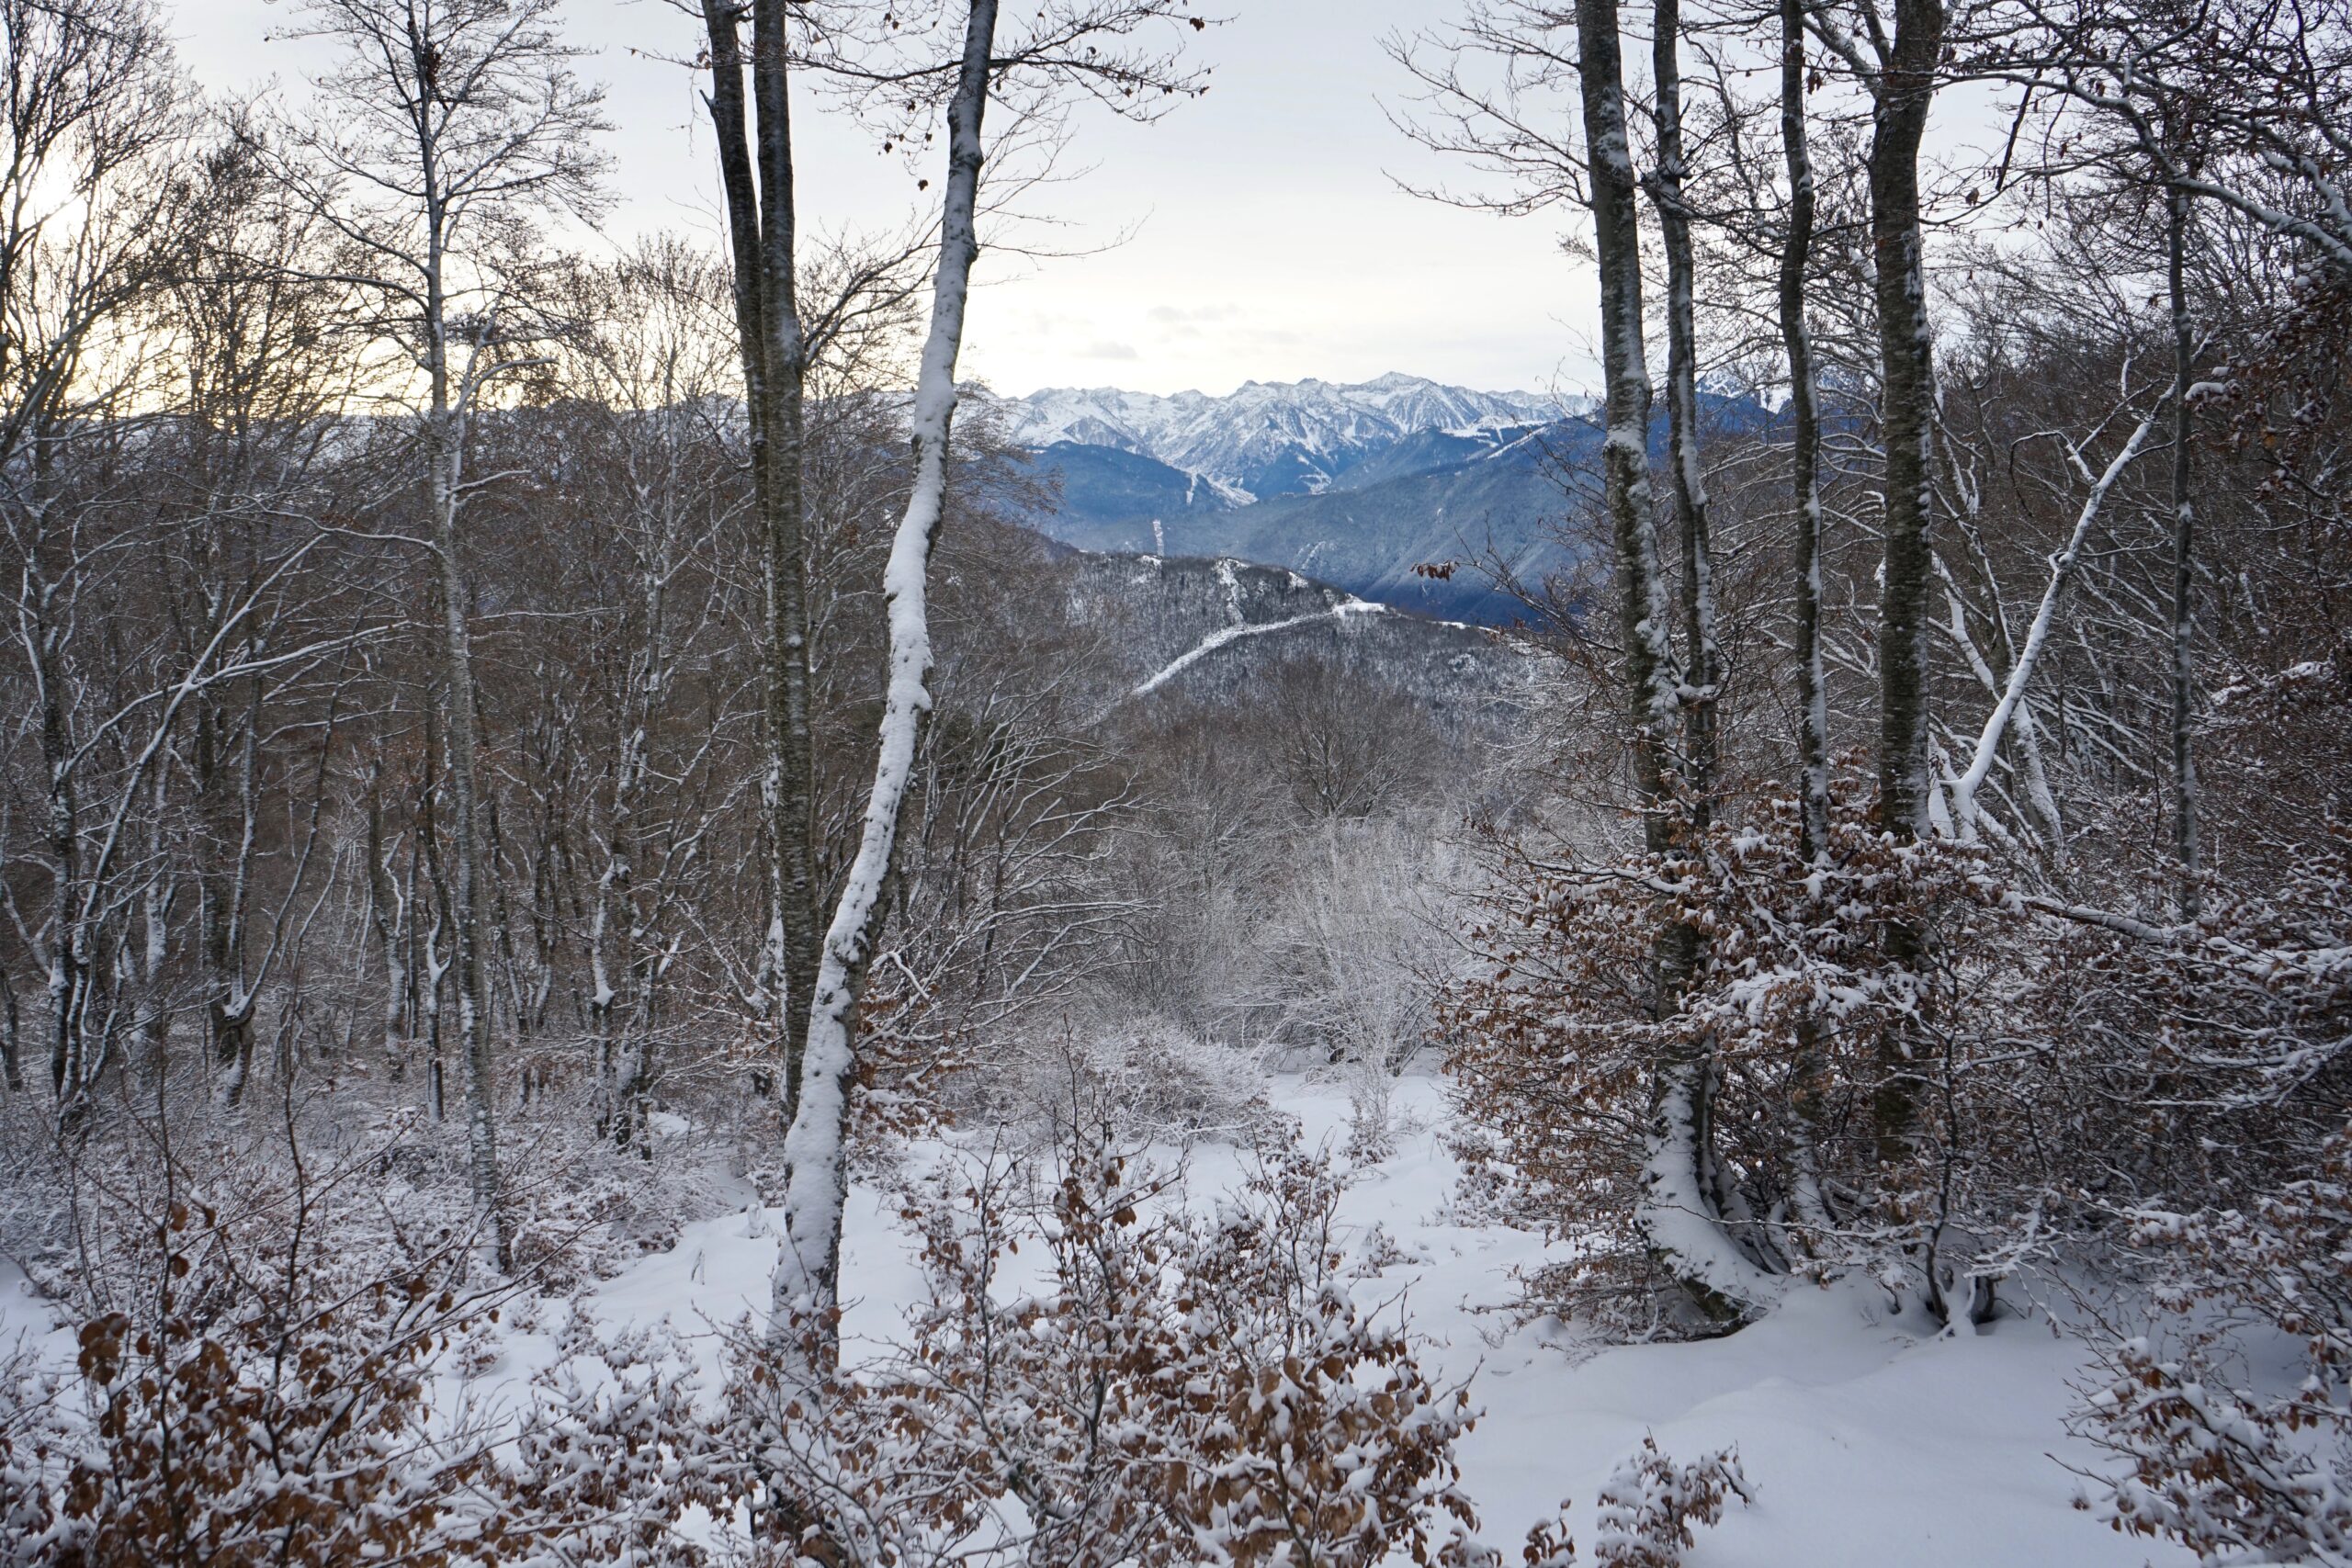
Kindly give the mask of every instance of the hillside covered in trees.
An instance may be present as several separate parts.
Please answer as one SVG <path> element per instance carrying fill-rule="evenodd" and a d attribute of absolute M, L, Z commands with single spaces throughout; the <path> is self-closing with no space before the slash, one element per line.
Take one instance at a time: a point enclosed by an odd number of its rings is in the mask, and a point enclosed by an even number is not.
<path fill-rule="evenodd" d="M 1247 22 L 1190 1 L 284 0 L 288 85 L 239 96 L 188 68 L 163 0 L 0 0 L 0 1568 L 815 1564 L 819 1568 L 1286 1568 L 2352 1562 L 2352 10 L 2262 0 L 1461 0 L 1332 23 L 1376 35 L 1389 141 L 1449 171 L 1388 194 L 1556 231 L 1558 294 L 1506 302 L 1532 324 L 1577 310 L 1590 375 L 1542 394 L 1472 392 L 1432 377 L 1248 381 L 1230 397 L 985 387 L 969 373 L 999 265 L 1098 265 L 1035 238 L 1087 164 L 1182 131 Z M 716 194 L 706 223 L 636 231 L 612 220 L 622 138 L 678 132 L 666 157 Z M 821 210 L 811 169 L 839 136 L 909 172 L 897 228 Z M 683 130 L 605 92 L 589 39 L 616 28 L 692 103 Z M 1268 169 L 1311 114 L 1256 102 Z"/>

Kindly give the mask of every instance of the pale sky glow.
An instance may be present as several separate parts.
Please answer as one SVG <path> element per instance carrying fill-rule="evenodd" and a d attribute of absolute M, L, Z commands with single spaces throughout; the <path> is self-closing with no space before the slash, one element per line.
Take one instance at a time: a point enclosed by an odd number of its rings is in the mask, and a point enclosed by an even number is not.
<path fill-rule="evenodd" d="M 1589 379 L 1593 284 L 1589 268 L 1559 252 L 1560 216 L 1509 220 L 1440 207 L 1398 191 L 1390 173 L 1429 184 L 1449 173 L 1391 128 L 1379 105 L 1405 97 L 1405 78 L 1378 48 L 1382 35 L 1445 19 L 1445 0 L 1228 0 L 1229 21 L 1198 41 L 1214 71 L 1212 92 L 1152 127 L 1126 126 L 1098 111 L 1082 116 L 1069 166 L 1084 174 L 1036 195 L 1028 209 L 1062 224 L 1041 241 L 1067 253 L 1114 247 L 1035 262 L 1001 253 L 982 256 L 963 362 L 967 372 L 1012 395 L 1055 384 L 1223 393 L 1247 379 L 1363 379 L 1395 369 L 1493 390 L 1579 388 Z M 607 85 L 617 205 L 605 227 L 616 235 L 668 228 L 719 241 L 717 175 L 691 73 L 650 56 L 691 54 L 698 24 L 664 0 L 571 0 L 564 14 L 576 40 L 597 51 L 582 71 Z M 920 200 L 912 174 L 805 93 L 795 105 L 804 224 L 866 230 L 893 226 Z M 296 92 L 320 58 L 316 44 L 271 39 L 300 20 L 288 0 L 172 0 L 182 57 L 202 84 L 217 92 L 250 89 L 273 77 Z"/>

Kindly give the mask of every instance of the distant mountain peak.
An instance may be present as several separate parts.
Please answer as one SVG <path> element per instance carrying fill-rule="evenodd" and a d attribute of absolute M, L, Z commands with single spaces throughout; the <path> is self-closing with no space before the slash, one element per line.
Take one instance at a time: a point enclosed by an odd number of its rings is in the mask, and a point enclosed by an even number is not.
<path fill-rule="evenodd" d="M 1547 422 L 1566 412 L 1555 399 L 1524 392 L 1490 392 L 1457 387 L 1394 370 L 1363 383 L 1334 383 L 1314 376 L 1292 382 L 1248 381 L 1222 398 L 1192 391 L 1165 396 L 1109 388 L 1043 389 L 1010 403 L 1014 439 L 1039 449 L 1060 442 L 1107 447 L 1144 457 L 1254 496 L 1319 493 L 1336 484 L 1349 468 L 1422 432 L 1515 426 Z"/>

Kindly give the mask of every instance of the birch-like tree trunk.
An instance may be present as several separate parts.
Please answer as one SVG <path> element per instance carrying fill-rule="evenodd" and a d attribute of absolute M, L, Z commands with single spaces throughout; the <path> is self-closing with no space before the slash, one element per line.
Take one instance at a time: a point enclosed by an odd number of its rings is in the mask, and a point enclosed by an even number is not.
<path fill-rule="evenodd" d="M 432 543 L 438 569 L 442 614 L 438 654 L 446 710 L 447 774 L 453 855 L 450 898 L 458 1034 L 464 1057 L 469 1180 L 477 1213 L 489 1222 L 494 1255 L 503 1269 L 509 1258 L 496 1156 L 494 1063 L 486 980 L 486 936 L 482 921 L 488 885 L 479 789 L 479 721 L 469 622 L 471 594 L 461 549 L 458 523 L 463 433 L 452 398 L 446 299 L 442 285 L 437 212 L 426 289 L 428 399 L 422 432 Z"/>
<path fill-rule="evenodd" d="M 375 334 L 409 354 L 424 387 L 415 417 L 428 547 L 436 569 L 440 615 L 435 647 L 445 716 L 449 838 L 447 910 L 460 1046 L 465 1058 L 469 1172 L 473 1199 L 503 1267 L 508 1252 L 499 1190 L 487 922 L 497 899 L 487 860 L 492 824 L 482 791 L 478 701 L 469 620 L 473 603 L 460 516 L 480 484 L 466 476 L 468 423 L 486 386 L 536 360 L 520 346 L 531 334 L 504 247 L 528 231 L 524 220 L 553 210 L 593 211 L 599 200 L 600 91 L 572 74 L 576 53 L 552 22 L 558 0 L 443 0 L 432 6 L 385 6 L 365 0 L 303 0 L 311 30 L 345 46 L 338 63 L 319 80 L 336 114 L 281 123 L 272 169 L 346 239 L 371 271 L 341 278 L 376 306 Z"/>
<path fill-rule="evenodd" d="M 998 0 L 971 0 L 954 91 L 948 107 L 949 147 L 938 265 L 911 420 L 912 486 L 885 567 L 888 637 L 887 687 L 876 768 L 856 851 L 826 936 L 808 1012 L 797 1110 L 786 1141 L 786 1190 L 784 1236 L 772 1285 L 772 1333 L 787 1355 L 806 1354 L 820 1368 L 837 1358 L 840 1248 L 847 1177 L 844 1144 L 855 1068 L 855 1010 L 885 912 L 886 894 L 910 779 L 932 700 L 926 572 L 944 501 L 948 446 L 956 400 L 956 375 L 972 267 L 978 254 L 977 205 Z"/>
<path fill-rule="evenodd" d="M 382 958 L 385 989 L 379 1045 L 389 1078 L 397 1083 L 405 1074 L 408 1037 L 413 1033 L 413 1022 L 407 1004 L 411 987 L 407 952 L 409 931 L 407 905 L 391 873 L 393 852 L 384 835 L 383 761 L 379 748 L 370 758 L 366 773 L 364 868 L 368 891 L 368 918 Z"/>
<path fill-rule="evenodd" d="M 2023 719 L 2025 696 L 2048 643 L 2057 609 L 2077 572 L 2085 548 L 2116 482 L 2144 446 L 2162 412 L 2161 405 L 2143 418 L 2108 467 L 2093 478 L 2078 452 L 2069 451 L 2074 466 L 2089 482 L 2089 491 L 2065 545 L 2051 561 L 2051 577 L 2021 647 L 2017 651 L 2005 683 L 1975 744 L 1967 769 L 1951 785 L 1955 824 L 1964 836 L 1973 836 L 1978 819 L 1976 797 L 1996 760 L 2003 739 L 2013 719 Z"/>

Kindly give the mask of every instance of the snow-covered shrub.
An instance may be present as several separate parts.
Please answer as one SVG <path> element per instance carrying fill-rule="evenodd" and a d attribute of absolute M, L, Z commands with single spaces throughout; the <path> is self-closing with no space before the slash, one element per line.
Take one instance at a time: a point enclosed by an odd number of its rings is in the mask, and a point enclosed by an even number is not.
<path fill-rule="evenodd" d="M 1598 1494 L 1593 1562 L 1600 1568 L 1681 1568 L 1685 1551 L 1696 1544 L 1696 1529 L 1718 1524 L 1728 1498 L 1752 1499 L 1735 1449 L 1718 1450 L 1692 1463 L 1677 1463 L 1658 1450 L 1653 1438 L 1645 1437 L 1641 1449 L 1621 1462 Z M 1566 1523 L 1569 1501 L 1563 1499 L 1558 1514 L 1530 1528 L 1520 1560 L 1525 1568 L 1576 1568 L 1580 1560 Z M 1457 1541 L 1446 1557 L 1447 1568 L 1501 1568 L 1501 1555 L 1481 1542 Z"/>
<path fill-rule="evenodd" d="M 6 1481 L 0 1561 L 75 1568 L 333 1568 L 370 1560 L 464 1568 L 537 1562 L 694 1563 L 700 1554 L 673 1531 L 681 1509 L 724 1502 L 723 1468 L 711 1462 L 680 1359 L 645 1335 L 605 1345 L 578 1321 L 565 1337 L 564 1356 L 519 1397 L 480 1404 L 460 1392 L 467 1373 L 495 1355 L 493 1329 L 518 1287 L 479 1268 L 474 1236 L 447 1231 L 402 1253 L 372 1233 L 345 1234 L 352 1208 L 338 1192 L 358 1173 L 349 1167 L 303 1176 L 230 1213 L 192 1194 L 166 1193 L 164 1208 L 118 1234 L 101 1281 L 105 1303 L 79 1322 L 73 1371 L 41 1380 L 27 1359 L 0 1367 L 0 1473 Z"/>
<path fill-rule="evenodd" d="M 1278 1120 L 1267 1098 L 1268 1077 L 1255 1053 L 1193 1032 L 1163 1016 L 1094 1015 L 1065 1022 L 1057 1032 L 1021 1040 L 989 1075 L 973 1075 L 971 1111 L 1001 1125 L 1035 1130 L 1053 1145 L 1086 1129 L 1107 1127 L 1131 1140 L 1184 1142 L 1205 1137 L 1248 1144 Z"/>
<path fill-rule="evenodd" d="M 0 1469 L 11 1481 L 0 1561 L 96 1568 L 327 1568 L 372 1560 L 470 1568 L 541 1560 L 556 1546 L 564 1562 L 692 1562 L 698 1555 L 672 1533 L 680 1509 L 722 1497 L 698 1456 L 690 1389 L 671 1359 L 642 1339 L 608 1347 L 574 1332 L 567 1360 L 541 1375 L 526 1399 L 477 1405 L 451 1380 L 481 1357 L 514 1286 L 471 1269 L 472 1238 L 455 1233 L 398 1262 L 337 1235 L 338 1206 L 300 1179 L 274 1226 L 181 1197 L 119 1242 L 106 1280 L 112 1305 L 80 1322 L 75 1362 L 25 1445 L 20 1416 L 0 1416 Z M 51 1394 L 22 1365 L 11 1367 L 0 1409 L 26 1410 Z"/>
<path fill-rule="evenodd" d="M 2058 1152 L 2070 1182 L 2115 1210 L 2130 1211 L 2150 1201 L 2170 1210 L 2238 1207 L 2253 1195 L 2314 1176 L 2328 1159 L 2352 1099 L 2352 823 L 2334 818 L 2256 888 L 2212 890 L 2198 920 L 2177 925 L 2098 919 L 2084 909 L 2044 944 L 2023 1000 L 2035 1032 L 2066 1047 L 2054 1055 L 2081 1128 Z"/>
<path fill-rule="evenodd" d="M 1384 1065 L 1371 1061 L 1350 1062 L 1343 1071 L 1350 1102 L 1344 1154 L 1351 1161 L 1361 1165 L 1378 1163 L 1394 1151 L 1397 1129 L 1394 1103 L 1394 1074 Z"/>
<path fill-rule="evenodd" d="M 218 1224 L 198 1220 L 177 1205 L 157 1238 L 155 1278 L 123 1309 L 89 1318 L 78 1331 L 77 1388 L 89 1433 L 60 1477 L 43 1478 L 59 1496 L 58 1562 L 101 1568 L 121 1563 L 328 1565 L 378 1555 L 396 1560 L 432 1555 L 452 1500 L 477 1483 L 485 1458 L 478 1431 L 432 1432 L 425 1398 L 426 1372 L 445 1337 L 472 1332 L 490 1305 L 424 1273 L 372 1281 L 341 1278 L 291 1298 L 270 1291 L 246 1300 Z"/>
<path fill-rule="evenodd" d="M 1470 1517 L 1453 1449 L 1474 1417 L 1463 1391 L 1431 1382 L 1403 1330 L 1357 1305 L 1342 1279 L 1333 1216 L 1340 1183 L 1326 1162 L 1290 1145 L 1268 1145 L 1249 1185 L 1212 1219 L 1184 1210 L 1170 1182 L 1100 1125 L 1069 1133 L 1054 1160 L 1035 1168 L 1001 1157 L 938 1174 L 907 1193 L 905 1217 L 922 1235 L 925 1292 L 911 1312 L 907 1343 L 811 1383 L 764 1338 L 739 1344 L 736 1416 L 744 1445 L 762 1453 L 773 1518 L 786 1522 L 778 1548 L 859 1564 L 940 1562 L 983 1548 L 1034 1564 L 1376 1563 L 1399 1553 L 1427 1563 Z"/>
<path fill-rule="evenodd" d="M 58 1467 L 54 1452 L 64 1434 L 55 1408 L 57 1390 L 34 1354 L 19 1346 L 0 1353 L 0 1564 L 28 1561 L 53 1547 L 54 1499 L 44 1479 Z"/>
<path fill-rule="evenodd" d="M 1296 836 L 1254 942 L 1253 961 L 1245 976 L 1263 1033 L 1302 1062 L 1322 1066 L 1363 1064 L 1393 1073 L 1429 1042 L 1432 1032 L 1438 990 L 1458 961 L 1458 950 L 1443 937 L 1459 924 L 1461 890 L 1472 877 L 1450 814 L 1398 812 L 1361 821 L 1325 821 Z"/>
<path fill-rule="evenodd" d="M 2352 1131 L 2333 1139 L 2316 1177 L 2287 1184 L 2243 1207 L 2188 1214 L 2143 1213 L 2134 1226 L 2134 1240 L 2162 1250 L 2167 1266 L 2157 1299 L 2170 1309 L 2170 1321 L 2153 1335 L 2124 1337 L 2103 1352 L 2104 1380 L 2089 1389 L 2075 1427 L 2125 1464 L 2098 1508 L 2119 1531 L 2175 1539 L 2206 1560 L 2269 1562 L 2340 1561 L 2352 1550 Z M 2267 1386 L 2245 1370 L 2268 1342 L 2283 1338 L 2300 1350 L 2296 1371 Z"/>
<path fill-rule="evenodd" d="M 435 1121 L 425 1108 L 381 1102 L 363 1081 L 320 1093 L 227 1110 L 191 1093 L 184 1077 L 164 1086 L 164 1111 L 127 1110 L 81 1140 L 36 1142 L 15 1169 L 0 1174 L 0 1243 L 50 1294 L 93 1312 L 107 1300 L 118 1246 L 174 1190 L 213 1208 L 253 1241 L 284 1219 L 298 1185 L 332 1214 L 331 1232 L 349 1250 L 394 1263 L 449 1231 L 476 1224 L 463 1122 Z M 676 1117 L 658 1112 L 627 1148 L 596 1129 L 591 1095 L 542 1088 L 531 1102 L 510 1112 L 498 1157 L 510 1276 L 560 1295 L 603 1278 L 674 1240 L 680 1226 L 721 1209 L 725 1169 L 709 1140 L 682 1135 Z"/>
<path fill-rule="evenodd" d="M 627 1146 L 599 1134 L 583 1098 L 548 1098 L 533 1107 L 533 1114 L 514 1116 L 501 1156 L 502 1183 L 514 1272 L 528 1276 L 537 1288 L 558 1295 L 612 1275 L 638 1258 L 673 1246 L 683 1226 L 727 1208 L 722 1168 L 714 1163 L 712 1142 L 672 1113 L 656 1113 L 637 1128 Z M 458 1168 L 444 1171 L 443 1195 L 454 1197 Z"/>
<path fill-rule="evenodd" d="M 1747 1485 L 1735 1450 L 1720 1450 L 1691 1463 L 1677 1464 L 1659 1450 L 1654 1438 L 1645 1437 L 1641 1450 L 1622 1462 L 1598 1494 L 1594 1561 L 1603 1568 L 1679 1568 L 1685 1551 L 1696 1544 L 1695 1528 L 1718 1524 L 1729 1496 L 1749 1501 Z"/>
<path fill-rule="evenodd" d="M 1338 1568 L 1371 1568 L 1398 1552 L 1428 1564 L 1453 1533 L 1476 1528 L 1475 1511 L 1460 1486 L 1454 1446 L 1476 1420 L 1464 1388 L 1438 1386 L 1422 1371 L 1404 1328 L 1360 1307 L 1343 1282 L 1335 1216 L 1340 1184 L 1327 1162 L 1288 1147 L 1267 1156 L 1242 1193 L 1182 1255 L 1177 1357 L 1184 1384 L 1178 1413 L 1185 1419 L 1174 1506 L 1193 1538 L 1232 1564 L 1328 1562 Z"/>
<path fill-rule="evenodd" d="M 1720 819 L 1682 852 L 1583 864 L 1544 847 L 1499 840 L 1490 907 L 1472 932 L 1484 971 L 1447 991 L 1443 1016 L 1470 1134 L 1461 1146 L 1475 1179 L 1517 1198 L 1523 1214 L 1587 1243 L 1577 1258 L 1535 1282 L 1539 1292 L 1642 1332 L 1683 1320 L 1657 1230 L 1687 1210 L 1658 1189 L 1660 1068 L 1679 1059 L 1708 1064 L 1707 1115 L 1688 1134 L 1699 1203 L 1759 1273 L 1861 1266 L 1953 1313 L 2013 1264 L 2012 1241 L 2030 1234 L 2040 1171 L 2018 1131 L 2008 1090 L 1987 1068 L 2015 1049 L 2000 1003 L 2018 977 L 1991 939 L 1996 927 L 2024 924 L 2003 914 L 2004 886 L 1982 851 L 1939 840 L 1901 844 L 1877 831 L 1850 799 L 1833 818 L 1828 852 L 1818 866 L 1801 856 L 1794 802 L 1769 797 L 1746 823 Z M 1654 1013 L 1659 931 L 1678 923 L 1697 932 L 1699 959 L 1670 1012 Z M 1915 933 L 1931 962 L 1905 963 L 1887 938 L 1896 929 Z"/>
<path fill-rule="evenodd" d="M 1536 1282 L 1539 1297 L 1593 1309 L 1634 1332 L 1679 1308 L 1659 1224 L 1683 1215 L 1718 1230 L 1758 1275 L 1864 1272 L 1950 1321 L 1984 1316 L 1998 1281 L 2049 1248 L 2121 1239 L 2120 1215 L 2156 1201 L 2172 1209 L 2226 1205 L 2305 1174 L 2352 1098 L 2352 837 L 2336 826 L 2259 893 L 2213 896 L 2195 923 L 2144 919 L 2057 897 L 2033 867 L 1985 846 L 1937 837 L 1899 844 L 1868 818 L 1859 781 L 1844 780 L 1818 856 L 1803 853 L 1795 802 L 1774 796 L 1718 801 L 1715 822 L 1672 852 L 1580 858 L 1551 843 L 1497 840 L 1493 896 L 1473 934 L 1484 972 L 1448 989 L 1443 1014 L 1465 1118 L 1459 1146 L 1478 1192 L 1589 1243 L 1578 1258 Z M 1702 1114 L 1669 1131 L 1659 1114 L 1668 1065 L 1703 1070 Z M 1692 935 L 1689 978 L 1657 1014 L 1662 932 Z M 1669 1153 L 1692 1175 L 1687 1188 L 1663 1183 Z"/>

